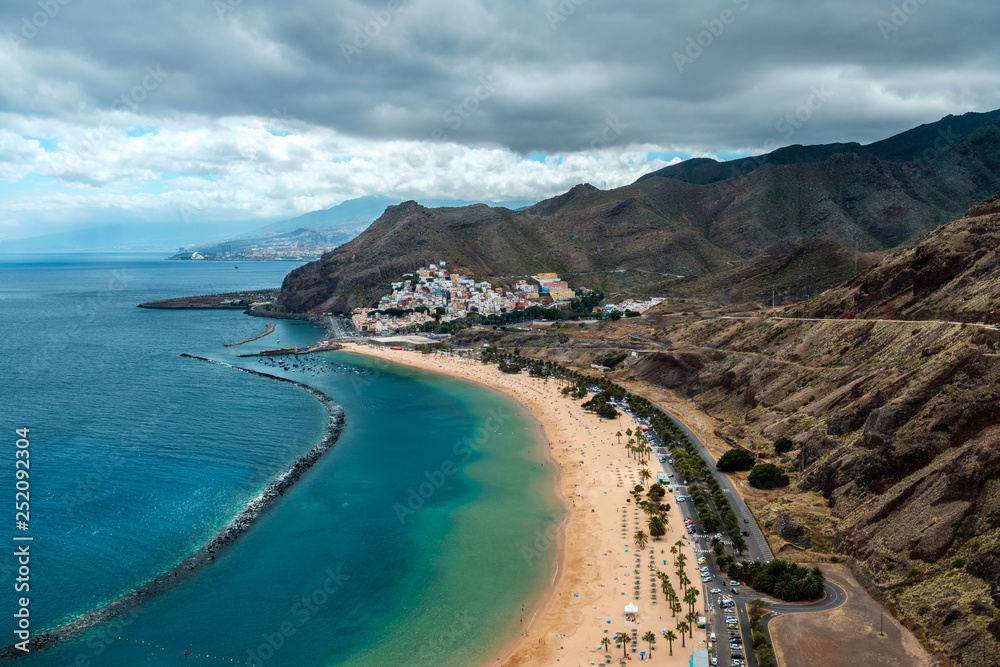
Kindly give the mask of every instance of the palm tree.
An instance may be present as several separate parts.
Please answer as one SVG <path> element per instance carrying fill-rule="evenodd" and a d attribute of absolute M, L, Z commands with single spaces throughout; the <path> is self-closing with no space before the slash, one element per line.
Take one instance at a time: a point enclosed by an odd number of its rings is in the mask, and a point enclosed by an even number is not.
<path fill-rule="evenodd" d="M 650 535 L 656 540 L 666 534 L 666 527 L 663 520 L 660 516 L 655 516 L 650 519 L 649 524 Z"/>
<path fill-rule="evenodd" d="M 784 600 L 792 590 L 792 585 L 794 582 L 789 578 L 783 577 L 774 584 L 773 589 L 774 594 Z"/>
<path fill-rule="evenodd" d="M 695 623 L 696 617 L 693 612 L 690 612 L 685 616 L 690 634 L 689 636 L 693 638 L 693 628 Z"/>
<path fill-rule="evenodd" d="M 685 643 L 684 638 L 689 629 L 687 622 L 681 622 L 677 624 L 677 629 L 680 633 L 682 641 L 682 648 L 685 648 Z"/>
<path fill-rule="evenodd" d="M 674 597 L 674 602 L 672 605 L 673 617 L 676 618 L 678 613 L 682 611 L 683 608 L 677 597 Z"/>
<path fill-rule="evenodd" d="M 634 543 L 641 548 L 645 548 L 645 546 L 648 541 L 648 537 L 645 532 L 640 530 L 635 533 L 634 538 Z"/>
<path fill-rule="evenodd" d="M 627 651 L 631 638 L 629 634 L 625 632 L 621 632 L 616 636 L 615 640 L 623 645 L 623 657 L 627 657 Z"/>
<path fill-rule="evenodd" d="M 647 468 L 643 468 L 639 471 L 639 475 L 643 482 L 647 482 L 653 475 Z"/>
<path fill-rule="evenodd" d="M 643 641 L 647 641 L 649 648 L 649 653 L 651 658 L 652 648 L 652 644 L 655 642 L 656 638 L 655 634 L 651 631 L 647 631 L 642 637 Z"/>
<path fill-rule="evenodd" d="M 663 633 L 664 638 L 668 641 L 670 646 L 670 651 L 669 653 L 672 657 L 672 642 L 676 640 L 677 636 L 674 632 L 668 630 Z"/>
<path fill-rule="evenodd" d="M 618 441 L 619 446 L 621 444 L 620 441 L 622 436 L 622 432 L 620 431 L 619 430 L 616 434 Z"/>
<path fill-rule="evenodd" d="M 605 651 L 608 652 L 609 650 L 610 645 L 611 641 L 609 637 L 605 636 L 601 641 L 601 643 Z"/>
<path fill-rule="evenodd" d="M 733 537 L 732 542 L 732 547 L 739 557 L 745 552 L 747 548 L 747 544 L 742 535 L 738 534 Z"/>
<path fill-rule="evenodd" d="M 688 601 L 691 606 L 691 611 L 694 612 L 694 606 L 700 593 L 699 593 L 698 589 L 694 588 L 690 588 L 688 593 L 690 596 L 690 600 Z"/>

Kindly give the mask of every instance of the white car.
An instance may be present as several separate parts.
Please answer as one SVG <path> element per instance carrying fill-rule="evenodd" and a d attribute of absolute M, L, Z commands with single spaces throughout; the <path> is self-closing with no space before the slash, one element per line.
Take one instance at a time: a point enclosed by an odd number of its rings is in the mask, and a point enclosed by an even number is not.
<path fill-rule="evenodd" d="M 719 594 L 723 591 L 720 590 L 722 589 L 714 588 L 710 590 L 710 593 L 715 594 Z"/>
<path fill-rule="evenodd" d="M 730 579 L 729 584 L 732 588 L 733 587 L 740 585 L 738 581 L 731 580 Z"/>
<path fill-rule="evenodd" d="M 704 583 L 708 583 L 712 581 L 714 579 L 710 576 L 708 575 L 704 575 L 706 576 L 703 576 L 702 581 Z"/>

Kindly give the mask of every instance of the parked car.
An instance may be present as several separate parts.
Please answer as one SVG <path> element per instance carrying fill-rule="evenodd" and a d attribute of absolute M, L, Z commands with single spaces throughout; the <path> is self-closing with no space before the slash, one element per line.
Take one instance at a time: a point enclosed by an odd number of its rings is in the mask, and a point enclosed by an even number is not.
<path fill-rule="evenodd" d="M 730 580 L 728 584 L 732 587 L 738 586 L 739 584 L 739 582 L 734 580 Z"/>
<path fill-rule="evenodd" d="M 741 534 L 744 536 L 750 536 L 750 533 L 747 531 L 741 531 Z"/>

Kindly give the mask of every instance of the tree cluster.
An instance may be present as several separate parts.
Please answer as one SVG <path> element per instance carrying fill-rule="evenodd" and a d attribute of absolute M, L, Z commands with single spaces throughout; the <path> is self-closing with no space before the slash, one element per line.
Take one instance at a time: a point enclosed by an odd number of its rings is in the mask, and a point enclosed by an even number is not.
<path fill-rule="evenodd" d="M 789 483 L 789 478 L 787 474 L 774 464 L 770 463 L 765 463 L 754 466 L 749 475 L 748 480 L 752 486 L 764 489 L 772 489 L 787 486 Z"/>
<path fill-rule="evenodd" d="M 721 471 L 726 472 L 749 470 L 753 468 L 756 462 L 755 456 L 751 453 L 745 450 L 739 449 L 733 449 L 724 453 L 717 462 L 716 468 Z"/>
<path fill-rule="evenodd" d="M 785 601 L 809 600 L 818 598 L 823 595 L 824 573 L 817 567 L 807 568 L 795 563 L 776 559 L 767 563 L 756 561 L 742 561 L 730 563 L 726 570 L 729 577 L 741 581 L 760 592 L 777 597 Z"/>

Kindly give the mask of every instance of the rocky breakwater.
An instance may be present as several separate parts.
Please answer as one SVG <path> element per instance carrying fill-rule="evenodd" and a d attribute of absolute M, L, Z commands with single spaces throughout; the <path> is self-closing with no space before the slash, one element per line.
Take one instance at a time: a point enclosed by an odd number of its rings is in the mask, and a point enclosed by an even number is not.
<path fill-rule="evenodd" d="M 134 617 L 146 603 L 159 596 L 174 590 L 193 577 L 199 569 L 211 563 L 219 553 L 232 544 L 319 460 L 328 451 L 335 445 L 343 428 L 344 416 L 342 407 L 322 391 L 294 380 L 182 353 L 180 356 L 295 385 L 317 398 L 327 411 L 328 421 L 320 441 L 276 476 L 248 503 L 246 507 L 202 546 L 182 559 L 167 571 L 99 607 L 34 636 L 28 641 L 28 648 L 33 652 L 79 636 L 89 630 L 122 616 Z M 29 655 L 10 645 L 0 649 L 0 664 L 7 664 Z"/>

